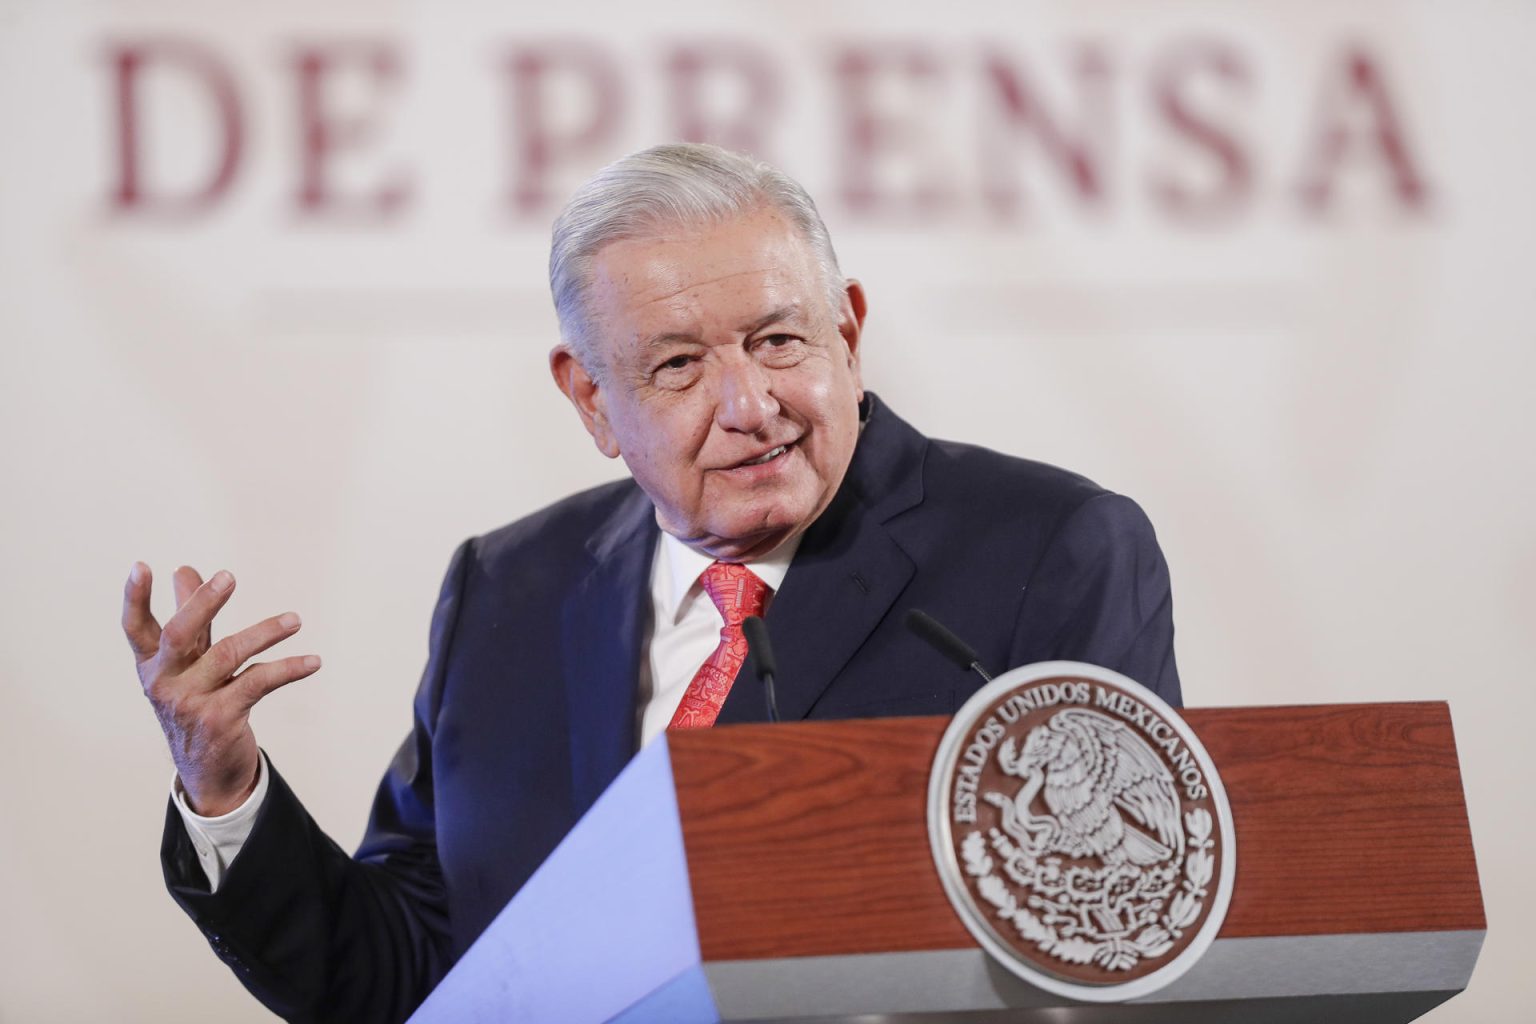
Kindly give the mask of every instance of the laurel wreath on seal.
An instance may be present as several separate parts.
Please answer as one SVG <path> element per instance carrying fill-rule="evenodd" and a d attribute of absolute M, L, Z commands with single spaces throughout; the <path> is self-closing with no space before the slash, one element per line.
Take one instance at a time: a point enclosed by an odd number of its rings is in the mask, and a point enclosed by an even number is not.
<path fill-rule="evenodd" d="M 977 880 L 976 892 L 994 908 L 998 917 L 1010 921 L 1022 937 L 1047 954 L 1073 964 L 1097 963 L 1107 971 L 1129 971 L 1142 960 L 1165 955 L 1202 913 L 1214 867 L 1211 814 L 1201 807 L 1185 813 L 1184 822 L 1188 837 L 1182 880 L 1163 911 L 1132 936 L 1115 935 L 1096 940 L 1077 935 L 1063 935 L 1049 921 L 1044 921 L 1018 900 L 1005 882 L 994 873 L 995 864 L 988 850 L 988 838 L 974 829 L 964 837 L 961 848 L 965 872 Z M 993 849 L 1009 859 L 1017 856 L 1017 849 L 995 828 L 989 831 Z M 1037 906 L 1045 905 L 1035 896 L 1028 901 Z"/>

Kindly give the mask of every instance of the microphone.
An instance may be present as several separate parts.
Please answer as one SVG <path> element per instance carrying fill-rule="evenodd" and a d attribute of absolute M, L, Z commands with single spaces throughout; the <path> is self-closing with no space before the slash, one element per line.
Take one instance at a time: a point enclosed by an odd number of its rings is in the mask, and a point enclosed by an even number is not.
<path fill-rule="evenodd" d="M 772 723 L 780 722 L 774 684 L 776 665 L 765 622 L 760 616 L 749 616 L 742 623 L 743 632 L 748 643 L 749 659 L 764 688 L 768 721 Z"/>
<path fill-rule="evenodd" d="M 963 671 L 974 671 L 990 684 L 992 676 L 980 663 L 979 656 L 973 649 L 948 629 L 926 613 L 918 609 L 910 609 L 904 619 L 904 625 Z"/>

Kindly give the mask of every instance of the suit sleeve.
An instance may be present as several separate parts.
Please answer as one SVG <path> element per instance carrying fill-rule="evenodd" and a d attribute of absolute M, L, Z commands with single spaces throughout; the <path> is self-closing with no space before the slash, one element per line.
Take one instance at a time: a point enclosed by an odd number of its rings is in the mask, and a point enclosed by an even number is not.
<path fill-rule="evenodd" d="M 1147 686 L 1175 708 L 1183 703 L 1174 655 L 1170 575 L 1150 522 L 1136 502 L 1114 493 L 1102 493 L 1085 501 L 1063 520 L 1027 581 L 1014 638 L 1012 665 L 1059 659 L 1084 661 L 1113 669 Z"/>
<path fill-rule="evenodd" d="M 350 857 L 321 830 L 274 767 L 269 790 L 250 835 L 217 891 L 212 894 L 175 807 L 168 809 L 161 854 L 167 888 L 242 983 L 270 1009 L 288 1021 L 388 1022 L 405 1020 L 447 970 L 449 951 L 446 899 L 437 851 L 432 772 L 432 740 L 469 559 L 468 541 L 454 554 L 433 619 L 429 658 L 414 704 L 414 728 L 393 760 L 379 788 L 365 839 L 355 857 Z"/>

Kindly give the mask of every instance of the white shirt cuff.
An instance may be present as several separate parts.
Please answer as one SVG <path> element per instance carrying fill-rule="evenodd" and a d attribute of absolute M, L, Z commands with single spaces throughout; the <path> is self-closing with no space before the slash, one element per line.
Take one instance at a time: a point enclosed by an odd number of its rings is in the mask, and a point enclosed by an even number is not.
<path fill-rule="evenodd" d="M 268 791 L 268 768 L 265 752 L 261 752 L 255 789 L 243 804 L 228 813 L 215 817 L 200 816 L 191 809 L 178 775 L 173 781 L 173 801 L 179 812 L 208 881 L 210 893 L 217 890 L 229 865 L 240 851 L 252 831 L 256 817 Z"/>

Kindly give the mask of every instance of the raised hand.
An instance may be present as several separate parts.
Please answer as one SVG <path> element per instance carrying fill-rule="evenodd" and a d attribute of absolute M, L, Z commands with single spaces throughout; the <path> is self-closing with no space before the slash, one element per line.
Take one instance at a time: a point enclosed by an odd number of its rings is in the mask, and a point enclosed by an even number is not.
<path fill-rule="evenodd" d="M 260 756 L 248 719 L 251 708 L 271 691 L 316 672 L 321 660 L 314 655 L 289 657 L 240 668 L 251 658 L 296 633 L 302 623 L 292 611 L 263 620 L 213 644 L 210 624 L 234 591 L 235 581 L 228 571 L 220 571 L 205 583 L 196 571 L 183 565 L 173 576 L 177 610 L 162 627 L 150 611 L 152 576 L 147 564 L 135 562 L 124 590 L 122 626 L 134 653 L 141 685 L 159 720 L 192 810 L 206 816 L 219 816 L 239 806 L 255 788 Z"/>

